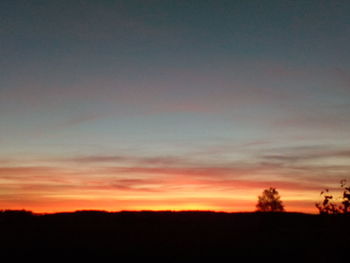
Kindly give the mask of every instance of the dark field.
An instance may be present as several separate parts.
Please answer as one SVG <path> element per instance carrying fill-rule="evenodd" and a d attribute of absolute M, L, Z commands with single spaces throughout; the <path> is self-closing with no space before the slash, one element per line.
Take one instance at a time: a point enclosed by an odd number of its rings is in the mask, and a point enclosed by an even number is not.
<path fill-rule="evenodd" d="M 116 262 L 126 262 L 133 259 L 144 259 L 159 260 L 166 262 L 202 261 L 207 259 L 216 262 L 244 262 L 249 259 L 267 260 L 284 262 L 288 261 L 309 262 L 337 262 L 341 259 L 349 260 L 350 250 L 350 217 L 346 215 L 330 216 L 312 215 L 292 213 L 225 213 L 203 212 L 126 212 L 110 213 L 98 211 L 87 211 L 41 215 L 35 215 L 25 211 L 2 211 L 0 215 L 0 247 L 2 255 L 10 255 L 13 259 L 20 258 L 28 258 L 45 259 L 77 257 L 82 258 L 99 258 L 103 262 L 111 261 Z"/>

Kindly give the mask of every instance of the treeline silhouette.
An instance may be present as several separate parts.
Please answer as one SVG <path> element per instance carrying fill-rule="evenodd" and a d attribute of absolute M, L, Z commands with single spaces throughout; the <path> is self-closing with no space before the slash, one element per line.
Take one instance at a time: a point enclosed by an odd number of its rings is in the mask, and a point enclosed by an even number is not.
<path fill-rule="evenodd" d="M 13 260 L 19 257 L 43 257 L 47 260 L 60 257 L 65 258 L 76 256 L 80 258 L 86 257 L 90 258 L 97 257 L 101 260 L 104 257 L 113 258 L 115 262 L 128 262 L 133 259 L 150 259 L 165 262 L 183 262 L 188 260 L 211 259 L 221 262 L 228 259 L 233 262 L 251 259 L 268 259 L 279 258 L 284 262 L 292 260 L 315 262 L 329 262 L 338 259 L 342 256 L 341 252 L 348 251 L 350 239 L 350 215 L 316 215 L 296 213 L 267 213 L 263 212 L 247 213 L 224 213 L 205 211 L 197 212 L 193 211 L 173 212 L 169 211 L 157 212 L 148 211 L 130 212 L 80 211 L 69 213 L 41 214 L 35 214 L 29 211 L 8 211 L 0 211 L 0 247 L 2 255 L 10 254 Z"/>

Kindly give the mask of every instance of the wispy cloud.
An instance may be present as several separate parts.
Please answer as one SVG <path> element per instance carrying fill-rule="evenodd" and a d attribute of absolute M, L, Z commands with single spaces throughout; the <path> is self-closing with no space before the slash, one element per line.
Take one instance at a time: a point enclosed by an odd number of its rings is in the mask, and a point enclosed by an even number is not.
<path fill-rule="evenodd" d="M 183 157 L 168 156 L 156 157 L 144 157 L 140 156 L 122 155 L 91 155 L 89 156 L 81 156 L 63 160 L 64 161 L 69 161 L 79 163 L 99 164 L 104 163 L 125 163 L 142 165 L 159 166 L 185 165 L 188 160 Z"/>
<path fill-rule="evenodd" d="M 292 152 L 281 154 L 270 154 L 272 155 L 267 154 L 262 156 L 263 159 L 267 160 L 288 163 L 292 164 L 299 161 L 315 160 L 325 158 L 350 158 L 350 149 L 342 149 L 344 150 L 336 149 L 331 149 L 323 147 L 315 147 L 313 151 L 309 151 L 313 147 L 307 147 L 305 152 L 305 147 L 301 148 L 290 148 Z"/>
<path fill-rule="evenodd" d="M 165 198 L 186 197 L 190 199 L 203 197 L 201 204 L 205 203 L 205 197 L 212 196 L 216 198 L 220 198 L 223 204 L 235 200 L 238 207 L 240 200 L 243 202 L 249 200 L 252 204 L 262 189 L 269 187 L 275 187 L 283 193 L 288 194 L 288 200 L 300 200 L 300 195 L 305 196 L 306 201 L 317 197 L 319 191 L 326 187 L 330 188 L 335 187 L 339 181 L 349 174 L 350 166 L 346 162 L 339 163 L 340 159 L 350 160 L 350 152 L 347 147 L 318 145 L 274 148 L 271 144 L 261 144 L 265 146 L 265 152 L 261 149 L 257 152 L 252 148 L 250 159 L 243 161 L 223 161 L 219 163 L 211 163 L 211 159 L 191 158 L 191 155 L 185 156 L 142 156 L 126 154 L 94 155 L 78 156 L 52 161 L 45 165 L 18 166 L 4 165 L 0 166 L 0 184 L 3 191 L 0 195 L 0 203 L 15 202 L 14 195 L 21 199 L 31 198 L 35 204 L 35 199 L 55 198 L 83 200 L 89 200 L 95 198 L 128 198 L 140 200 L 144 198 L 154 199 Z M 293 204 L 302 206 L 301 202 Z"/>

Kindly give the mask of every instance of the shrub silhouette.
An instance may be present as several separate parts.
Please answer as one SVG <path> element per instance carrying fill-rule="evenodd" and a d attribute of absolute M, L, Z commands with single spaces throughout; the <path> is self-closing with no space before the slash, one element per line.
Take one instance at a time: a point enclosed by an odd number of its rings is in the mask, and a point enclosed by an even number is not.
<path fill-rule="evenodd" d="M 341 180 L 340 183 L 340 187 L 341 187 L 343 191 L 342 196 L 337 198 L 333 196 L 334 195 L 330 193 L 329 189 L 326 189 L 319 194 L 323 197 L 323 201 L 315 204 L 316 208 L 318 209 L 320 214 L 331 214 L 350 213 L 350 186 L 347 185 L 347 181 L 345 180 Z"/>
<path fill-rule="evenodd" d="M 343 189 L 343 193 L 342 202 L 343 206 L 342 209 L 343 213 L 350 213 L 350 186 L 347 185 L 347 181 L 345 180 L 341 180 L 341 186 Z"/>
<path fill-rule="evenodd" d="M 258 198 L 258 202 L 256 206 L 258 211 L 265 212 L 282 212 L 284 211 L 284 207 L 281 200 L 280 201 L 280 196 L 278 192 L 275 188 L 270 187 L 269 189 L 265 189 L 260 197 L 259 195 Z"/>

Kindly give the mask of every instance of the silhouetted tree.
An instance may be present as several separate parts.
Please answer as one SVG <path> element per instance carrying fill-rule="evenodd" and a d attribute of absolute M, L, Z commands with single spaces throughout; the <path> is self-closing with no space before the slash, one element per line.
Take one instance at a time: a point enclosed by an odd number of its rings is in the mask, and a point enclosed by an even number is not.
<path fill-rule="evenodd" d="M 323 197 L 323 201 L 315 204 L 320 214 L 329 214 L 350 213 L 350 186 L 347 185 L 347 181 L 345 180 L 341 180 L 340 183 L 343 192 L 341 197 L 337 198 L 333 196 L 334 195 L 329 192 L 329 189 L 326 189 L 319 194 Z"/>
<path fill-rule="evenodd" d="M 343 213 L 350 213 L 350 186 L 347 185 L 347 181 L 345 180 L 341 180 L 341 186 L 343 189 L 343 196 L 342 200 L 343 208 L 342 206 Z"/>
<path fill-rule="evenodd" d="M 324 191 L 321 191 L 320 195 L 322 196 L 323 200 L 324 201 L 315 204 L 320 214 L 337 214 L 341 212 L 338 205 L 337 205 L 333 196 L 329 191 L 329 189 L 325 189 Z"/>
<path fill-rule="evenodd" d="M 258 198 L 258 202 L 256 206 L 258 211 L 267 212 L 282 212 L 284 211 L 284 207 L 281 200 L 280 201 L 280 196 L 278 192 L 275 188 L 270 187 L 269 189 L 265 189 L 260 197 L 259 195 Z"/>

